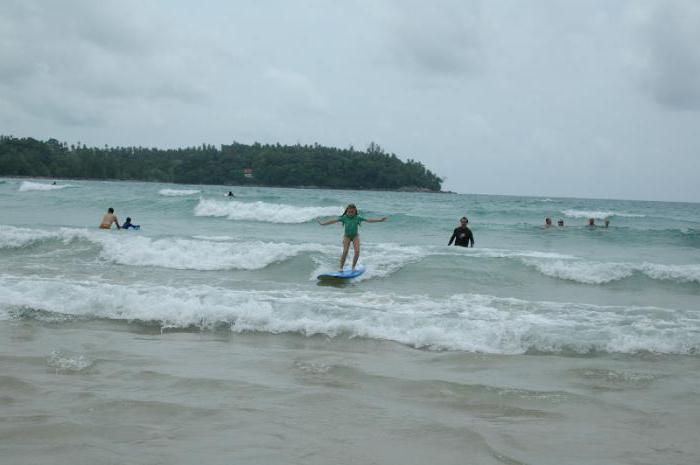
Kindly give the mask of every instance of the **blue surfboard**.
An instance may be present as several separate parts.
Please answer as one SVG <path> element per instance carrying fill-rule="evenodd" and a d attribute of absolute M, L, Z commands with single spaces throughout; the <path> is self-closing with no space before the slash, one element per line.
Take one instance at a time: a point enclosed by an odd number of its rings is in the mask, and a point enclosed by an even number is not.
<path fill-rule="evenodd" d="M 359 266 L 353 271 L 348 268 L 344 269 L 342 272 L 336 272 L 326 273 L 318 275 L 317 279 L 322 280 L 345 280 L 352 279 L 358 277 L 363 274 L 365 270 L 364 266 Z"/>

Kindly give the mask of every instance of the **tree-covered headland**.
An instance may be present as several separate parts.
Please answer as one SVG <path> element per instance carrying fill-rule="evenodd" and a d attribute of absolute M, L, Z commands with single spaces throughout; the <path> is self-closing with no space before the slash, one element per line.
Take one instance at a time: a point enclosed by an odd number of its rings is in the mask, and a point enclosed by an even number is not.
<path fill-rule="evenodd" d="M 343 149 L 314 145 L 247 144 L 235 143 L 218 147 L 206 144 L 196 147 L 169 149 L 137 147 L 88 147 L 81 143 L 69 145 L 52 138 L 46 141 L 8 136 L 0 136 L 0 176 L 27 176 L 84 179 L 113 179 L 195 184 L 287 186 L 359 189 L 398 189 L 440 191 L 442 180 L 419 162 L 412 160 L 402 161 L 394 154 L 387 153 L 373 142 L 365 152 L 353 148 Z"/>

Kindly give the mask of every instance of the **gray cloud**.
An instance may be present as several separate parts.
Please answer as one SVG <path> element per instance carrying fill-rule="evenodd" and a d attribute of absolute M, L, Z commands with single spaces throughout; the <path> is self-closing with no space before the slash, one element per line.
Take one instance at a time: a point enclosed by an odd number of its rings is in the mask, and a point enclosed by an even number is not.
<path fill-rule="evenodd" d="M 689 2 L 591 0 L 584 2 L 492 2 L 448 0 L 426 3 L 391 0 L 355 0 L 351 2 L 216 0 L 196 8 L 191 2 L 121 0 L 48 2 L 8 0 L 0 17 L 0 124 L 4 133 L 102 145 L 182 146 L 202 143 L 259 142 L 304 143 L 364 147 L 372 140 L 402 156 L 418 159 L 448 179 L 445 188 L 462 192 L 699 200 L 700 111 L 666 111 L 698 108 L 697 6 Z"/>
<path fill-rule="evenodd" d="M 693 1 L 677 0 L 655 4 L 641 18 L 641 27 L 644 40 L 640 45 L 638 63 L 644 86 L 658 103 L 666 107 L 684 110 L 700 110 L 700 4 Z"/>
<path fill-rule="evenodd" d="M 192 78 L 198 74 L 196 51 L 188 50 L 178 38 L 156 21 L 144 21 L 142 16 L 132 15 L 131 11 L 144 11 L 142 7 L 106 2 L 73 1 L 67 4 L 52 2 L 16 2 L 10 1 L 2 18 L 3 39 L 0 43 L 0 59 L 4 64 L 0 73 L 0 86 L 6 99 L 15 103 L 17 108 L 35 115 L 43 112 L 46 117 L 68 125 L 96 125 L 110 120 L 103 115 L 113 112 L 115 106 L 133 104 L 135 100 L 172 100 L 190 103 L 205 100 L 207 92 L 202 82 Z"/>
<path fill-rule="evenodd" d="M 454 75 L 466 75 L 479 72 L 483 65 L 483 57 L 480 39 L 480 8 L 478 2 L 472 1 L 438 5 L 424 2 L 400 2 L 394 5 L 393 26 L 393 47 L 396 63 L 411 71 L 429 74 Z"/>

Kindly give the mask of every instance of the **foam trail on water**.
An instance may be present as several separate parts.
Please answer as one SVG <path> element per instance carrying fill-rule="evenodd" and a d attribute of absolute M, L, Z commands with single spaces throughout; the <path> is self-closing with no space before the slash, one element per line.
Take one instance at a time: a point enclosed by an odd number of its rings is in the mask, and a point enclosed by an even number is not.
<path fill-rule="evenodd" d="M 296 333 L 307 336 L 319 334 L 331 337 L 363 337 L 397 342 L 415 347 L 506 354 L 519 354 L 531 351 L 552 353 L 575 352 L 635 353 L 645 351 L 669 354 L 694 354 L 700 349 L 700 311 L 631 306 L 600 306 L 584 304 L 534 301 L 469 294 L 461 294 L 438 298 L 366 292 L 352 295 L 342 291 L 314 291 L 304 290 L 270 291 L 235 290 L 205 286 L 178 287 L 134 285 L 127 286 L 102 283 L 0 276 L 0 318 L 105 318 L 115 320 L 157 322 L 164 328 L 198 327 L 204 329 L 226 325 L 235 332 Z"/>
<path fill-rule="evenodd" d="M 189 189 L 161 189 L 158 193 L 163 196 L 188 196 L 197 194 L 202 192 L 201 190 Z"/>
<path fill-rule="evenodd" d="M 20 186 L 18 190 L 19 192 L 36 191 L 43 191 L 58 190 L 68 188 L 79 187 L 79 186 L 67 184 L 61 185 L 57 185 L 41 183 L 34 182 L 28 181 L 23 181 Z"/>
<path fill-rule="evenodd" d="M 343 207 L 302 207 L 284 204 L 276 204 L 259 201 L 252 202 L 227 201 L 211 199 L 201 199 L 193 212 L 197 216 L 225 217 L 231 220 L 258 221 L 277 223 L 304 223 L 323 216 L 339 216 L 343 211 Z"/>

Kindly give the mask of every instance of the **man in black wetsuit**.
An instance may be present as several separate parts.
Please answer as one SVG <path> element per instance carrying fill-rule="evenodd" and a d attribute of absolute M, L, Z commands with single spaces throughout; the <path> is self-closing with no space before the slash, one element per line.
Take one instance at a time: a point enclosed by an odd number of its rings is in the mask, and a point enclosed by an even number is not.
<path fill-rule="evenodd" d="M 469 247 L 470 242 L 472 248 L 474 245 L 474 240 L 472 232 L 467 226 L 469 220 L 465 217 L 460 218 L 460 226 L 454 229 L 454 231 L 449 241 L 448 246 L 453 244 L 453 240 L 455 246 Z"/>

